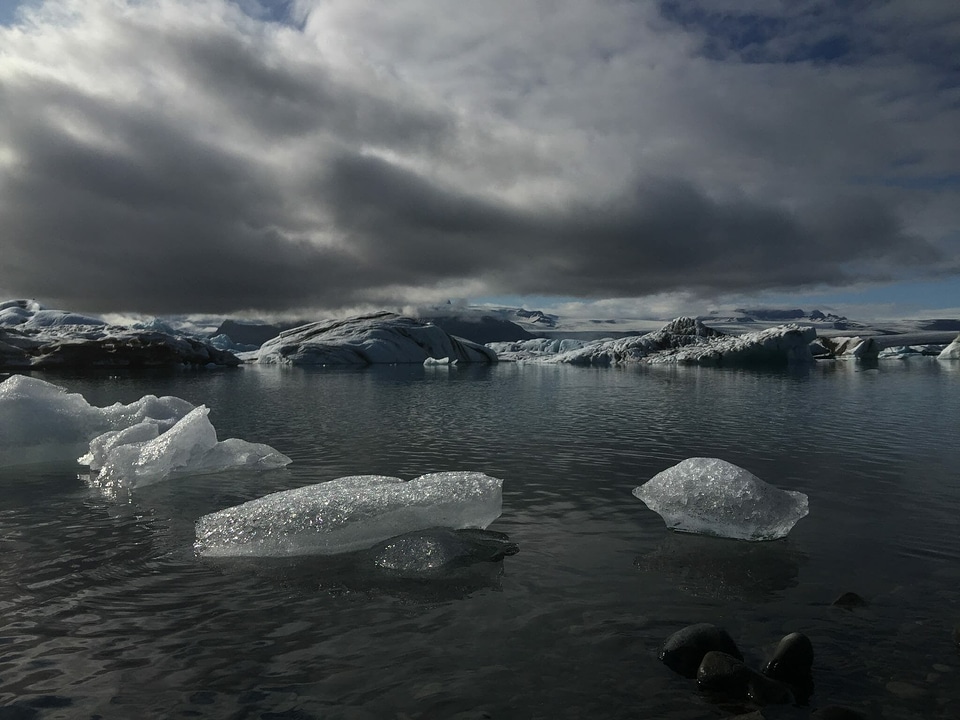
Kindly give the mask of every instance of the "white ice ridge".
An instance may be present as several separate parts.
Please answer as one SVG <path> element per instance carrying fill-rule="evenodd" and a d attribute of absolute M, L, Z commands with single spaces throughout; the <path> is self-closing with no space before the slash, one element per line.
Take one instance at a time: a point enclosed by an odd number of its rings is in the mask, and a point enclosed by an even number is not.
<path fill-rule="evenodd" d="M 267 445 L 251 443 L 237 439 L 218 441 L 215 429 L 207 417 L 209 409 L 202 405 L 194 409 L 169 429 L 161 433 L 155 422 L 146 421 L 119 431 L 110 431 L 93 439 L 90 444 L 90 452 L 79 459 L 80 464 L 89 465 L 92 471 L 99 471 L 93 482 L 102 487 L 110 489 L 139 487 L 163 480 L 173 475 L 213 473 L 233 469 L 265 470 L 282 467 L 290 463 L 291 459 Z"/>
<path fill-rule="evenodd" d="M 938 359 L 944 360 L 953 359 L 960 359 L 960 334 L 958 337 L 945 347 L 938 356 Z"/>
<path fill-rule="evenodd" d="M 485 347 L 461 338 L 453 337 L 437 326 L 387 312 L 382 312 L 339 320 L 312 323 L 281 332 L 279 336 L 265 342 L 255 355 L 256 362 L 263 364 L 324 365 L 360 365 L 402 363 L 422 364 L 429 358 L 447 358 L 450 363 L 469 362 L 491 363 L 497 361 L 496 353 Z"/>
<path fill-rule="evenodd" d="M 799 519 L 808 514 L 808 498 L 804 493 L 779 489 L 764 482 L 743 468 L 718 458 L 689 458 L 655 475 L 646 483 L 634 489 L 633 494 L 661 516 L 669 528 L 679 531 L 754 541 L 779 539 L 787 535 Z"/>
<path fill-rule="evenodd" d="M 408 532 L 434 527 L 465 528 L 485 528 L 502 513 L 502 480 L 477 472 L 441 472 L 424 475 L 407 482 L 395 477 L 371 475 L 352 476 L 272 494 L 204 516 L 196 524 L 196 550 L 204 556 L 286 556 L 312 554 L 335 554 L 368 548 L 377 543 Z"/>
<path fill-rule="evenodd" d="M 167 430 L 194 408 L 192 404 L 177 397 L 148 395 L 128 405 L 119 403 L 106 407 L 91 406 L 83 396 L 37 378 L 21 375 L 14 375 L 0 383 L 0 465 L 22 464 L 39 460 L 72 460 L 91 439 L 107 431 L 122 430 L 146 421 L 155 424 L 160 431 Z"/>

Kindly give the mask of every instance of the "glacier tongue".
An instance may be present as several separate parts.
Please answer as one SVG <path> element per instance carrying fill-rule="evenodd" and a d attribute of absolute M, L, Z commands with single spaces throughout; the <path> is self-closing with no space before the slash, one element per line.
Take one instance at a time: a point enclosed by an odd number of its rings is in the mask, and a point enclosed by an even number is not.
<path fill-rule="evenodd" d="M 786 537 L 797 521 L 808 514 L 808 498 L 804 493 L 781 490 L 764 482 L 743 468 L 717 458 L 689 458 L 655 475 L 646 483 L 634 489 L 633 494 L 663 518 L 669 528 L 679 531 L 746 540 L 770 540 Z"/>
<path fill-rule="evenodd" d="M 502 509 L 502 480 L 477 472 L 442 472 L 425 475 L 407 482 L 394 477 L 372 475 L 348 477 L 272 494 L 204 516 L 196 524 L 196 551 L 205 556 L 283 556 L 313 554 L 335 554 L 368 548 L 377 543 L 407 532 L 433 527 L 484 528 L 500 516 Z"/>

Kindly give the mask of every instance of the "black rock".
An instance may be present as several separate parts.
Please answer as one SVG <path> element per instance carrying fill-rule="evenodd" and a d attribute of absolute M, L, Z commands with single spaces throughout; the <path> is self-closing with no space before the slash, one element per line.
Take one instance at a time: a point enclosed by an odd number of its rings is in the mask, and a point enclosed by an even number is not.
<path fill-rule="evenodd" d="M 868 720 L 867 716 L 857 711 L 838 705 L 830 705 L 817 710 L 810 715 L 810 720 Z"/>
<path fill-rule="evenodd" d="M 783 637 L 775 650 L 773 657 L 763 668 L 763 675 L 789 685 L 800 703 L 806 703 L 813 690 L 813 684 L 812 673 L 814 654 L 812 643 L 803 633 L 795 632 Z"/>
<path fill-rule="evenodd" d="M 794 697 L 790 689 L 784 684 L 760 674 L 735 657 L 719 651 L 710 651 L 704 657 L 698 669 L 697 678 L 701 690 L 722 695 L 731 700 L 750 700 L 761 706 L 773 704 L 793 704 Z"/>
<path fill-rule="evenodd" d="M 764 667 L 763 674 L 769 677 L 787 682 L 791 682 L 799 678 L 807 677 L 812 674 L 813 660 L 814 653 L 812 644 L 808 637 L 798 631 L 787 635 L 780 641 L 771 660 Z"/>
<path fill-rule="evenodd" d="M 960 625 L 956 625 L 953 630 L 953 640 L 955 645 L 960 649 Z"/>
<path fill-rule="evenodd" d="M 868 601 L 858 594 L 854 592 L 845 592 L 836 598 L 831 604 L 834 606 L 850 609 L 868 606 Z"/>
<path fill-rule="evenodd" d="M 702 690 L 721 693 L 736 698 L 746 698 L 748 683 L 754 673 L 741 659 L 720 651 L 709 651 L 704 656 L 697 670 L 696 677 L 699 685 Z"/>
<path fill-rule="evenodd" d="M 743 657 L 730 635 L 723 629 L 708 623 L 700 623 L 685 627 L 668 637 L 660 650 L 659 659 L 676 672 L 688 678 L 696 678 L 703 657 L 710 651 L 720 651 L 742 661 Z"/>

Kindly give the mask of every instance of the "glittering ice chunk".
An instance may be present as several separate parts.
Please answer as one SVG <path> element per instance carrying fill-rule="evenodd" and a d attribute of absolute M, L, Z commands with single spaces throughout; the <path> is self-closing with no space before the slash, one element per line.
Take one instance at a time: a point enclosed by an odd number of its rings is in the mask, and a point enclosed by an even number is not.
<path fill-rule="evenodd" d="M 109 433 L 92 440 L 90 454 L 79 459 L 81 463 L 91 459 L 91 469 L 99 469 L 99 473 L 93 480 L 94 484 L 107 489 L 123 487 L 130 488 L 151 484 L 177 474 L 201 474 L 241 468 L 262 470 L 285 466 L 292 460 L 266 445 L 256 444 L 237 439 L 230 439 L 219 442 L 214 428 L 208 418 L 209 408 L 198 406 L 167 431 L 149 438 L 139 439 L 141 433 L 145 436 L 152 432 L 142 423 L 127 430 L 128 435 Z"/>
<path fill-rule="evenodd" d="M 804 493 L 779 489 L 764 482 L 743 468 L 717 458 L 689 458 L 657 474 L 646 483 L 634 489 L 633 494 L 663 518 L 669 528 L 679 531 L 748 540 L 771 540 L 785 537 L 799 519 L 808 514 L 808 498 Z"/>
<path fill-rule="evenodd" d="M 443 472 L 425 475 L 407 482 L 388 476 L 353 476 L 272 494 L 204 516 L 197 522 L 195 547 L 201 554 L 209 556 L 276 556 L 314 554 L 335 554 L 368 548 L 381 541 L 409 532 L 433 527 L 466 528 L 484 528 L 499 516 L 502 510 L 502 481 L 478 472 Z"/>

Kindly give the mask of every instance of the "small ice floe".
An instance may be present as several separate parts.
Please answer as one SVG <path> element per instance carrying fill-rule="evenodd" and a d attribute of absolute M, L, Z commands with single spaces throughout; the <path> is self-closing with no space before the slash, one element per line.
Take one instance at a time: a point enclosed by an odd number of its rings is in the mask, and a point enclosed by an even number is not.
<path fill-rule="evenodd" d="M 0 466 L 41 461 L 73 460 L 94 437 L 109 431 L 123 430 L 144 422 L 152 424 L 158 432 L 166 431 L 194 408 L 193 404 L 177 397 L 148 395 L 130 404 L 117 403 L 107 407 L 94 407 L 81 394 L 69 392 L 64 388 L 37 378 L 18 374 L 0 382 Z M 152 432 L 142 429 L 136 432 Z"/>
<path fill-rule="evenodd" d="M 447 366 L 456 365 L 457 361 L 455 360 L 451 361 L 449 357 L 438 358 L 428 357 L 423 362 L 424 367 L 443 366 Z"/>
<path fill-rule="evenodd" d="M 198 406 L 170 428 L 162 432 L 159 423 L 147 420 L 118 431 L 110 431 L 94 438 L 90 443 L 90 451 L 78 461 L 97 473 L 92 479 L 93 484 L 106 489 L 131 488 L 152 484 L 174 475 L 211 473 L 232 469 L 264 470 L 282 467 L 290 463 L 291 459 L 267 445 L 251 443 L 237 439 L 218 441 L 215 429 L 207 417 L 209 409 L 204 406 Z"/>
<path fill-rule="evenodd" d="M 201 517 L 196 525 L 196 550 L 204 556 L 285 556 L 315 554 L 336 554 L 369 548 L 377 543 L 409 532 L 437 527 L 453 528 L 485 528 L 502 513 L 502 480 L 477 472 L 442 472 L 425 475 L 407 482 L 395 477 L 371 475 L 348 477 L 272 494 Z M 389 563 L 389 549 L 385 547 L 383 563 Z M 422 541 L 426 553 L 430 541 Z"/>
<path fill-rule="evenodd" d="M 779 489 L 764 482 L 743 468 L 717 458 L 689 458 L 655 475 L 646 483 L 634 489 L 633 494 L 663 518 L 668 528 L 678 531 L 754 541 L 779 539 L 787 535 L 799 519 L 808 514 L 808 498 L 804 493 Z"/>

